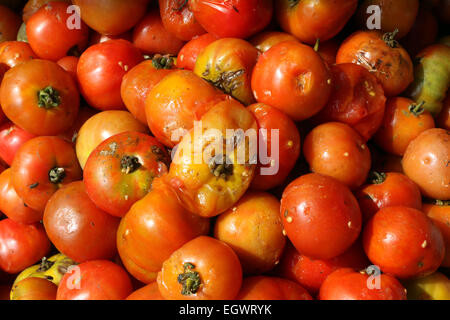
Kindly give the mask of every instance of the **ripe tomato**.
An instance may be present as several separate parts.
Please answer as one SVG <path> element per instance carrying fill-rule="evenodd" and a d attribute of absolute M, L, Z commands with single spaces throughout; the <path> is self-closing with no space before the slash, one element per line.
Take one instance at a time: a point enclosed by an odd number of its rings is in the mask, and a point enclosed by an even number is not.
<path fill-rule="evenodd" d="M 362 136 L 367 141 L 373 136 L 380 126 L 383 118 L 386 100 L 382 86 L 378 83 L 377 79 L 364 68 L 359 65 L 348 63 L 331 66 L 332 80 L 334 84 L 332 91 L 331 96 L 324 109 L 315 116 L 314 121 L 318 123 L 323 123 L 336 121 L 348 124 Z"/>
<path fill-rule="evenodd" d="M 365 252 L 373 264 L 379 266 L 382 272 L 391 274 L 401 279 L 425 276 L 435 272 L 442 262 L 445 254 L 445 246 L 443 237 L 440 231 L 424 213 L 416 209 L 405 207 L 388 207 L 380 210 L 368 223 L 363 232 L 363 244 Z"/>
<path fill-rule="evenodd" d="M 97 32 L 93 31 L 95 32 L 92 32 L 90 37 L 89 46 L 90 46 L 112 40 L 122 39 L 127 41 L 132 42 L 132 32 L 130 31 L 117 35 L 109 35 L 101 34 Z"/>
<path fill-rule="evenodd" d="M 423 195 L 433 199 L 446 200 L 450 200 L 450 167 L 449 163 L 450 155 L 450 132 L 444 129 L 429 129 L 421 134 L 409 144 L 402 161 L 403 167 L 405 174 L 419 186 Z"/>
<path fill-rule="evenodd" d="M 158 10 L 152 10 L 137 24 L 133 31 L 132 39 L 133 39 L 132 43 L 144 53 L 149 55 L 158 54 L 164 54 L 177 55 L 179 51 L 184 45 L 184 41 L 181 40 L 167 30 L 165 28 L 159 12 Z"/>
<path fill-rule="evenodd" d="M 77 118 L 72 126 L 72 127 L 67 130 L 63 134 L 57 135 L 60 137 L 71 143 L 75 146 L 75 143 L 77 139 L 79 130 L 83 126 L 85 122 L 97 113 L 97 110 L 96 110 L 85 105 L 80 107 Z"/>
<path fill-rule="evenodd" d="M 116 264 L 106 260 L 92 260 L 80 264 L 64 275 L 58 288 L 57 295 L 57 300 L 123 300 L 133 291 L 131 281 L 125 270 Z"/>
<path fill-rule="evenodd" d="M 0 64 L 7 65 L 8 69 L 13 67 L 19 64 L 35 58 L 37 58 L 37 56 L 31 48 L 29 44 L 25 42 L 19 41 L 8 41 L 3 43 L 2 42 L 0 53 Z"/>
<path fill-rule="evenodd" d="M 376 287 L 376 279 L 372 280 L 366 272 L 358 272 L 350 268 L 343 268 L 337 270 L 327 277 L 320 290 L 319 300 L 406 300 L 406 290 L 396 278 L 386 274 L 381 274 L 379 280 L 379 288 Z M 372 287 L 369 287 L 369 283 Z"/>
<path fill-rule="evenodd" d="M 29 132 L 36 135 L 56 135 L 65 131 L 72 125 L 77 116 L 80 98 L 76 85 L 69 74 L 57 64 L 53 62 L 45 60 L 33 59 L 18 65 L 7 72 L 6 73 L 2 82 L 0 94 L 0 100 L 3 110 L 8 118 L 17 125 Z"/>
<path fill-rule="evenodd" d="M 17 194 L 12 184 L 11 179 L 11 169 L 7 169 L 0 174 L 0 211 L 4 213 L 7 217 L 16 222 L 27 224 L 38 222 L 42 219 L 43 214 L 28 207 Z"/>
<path fill-rule="evenodd" d="M 174 71 L 173 58 L 162 56 L 157 58 L 154 57 L 152 60 L 147 60 L 142 62 L 133 68 L 123 77 L 121 87 L 121 96 L 124 103 L 128 110 L 132 113 L 134 117 L 142 123 L 147 125 L 147 119 L 145 111 L 145 103 L 146 99 L 153 87 L 157 84 L 167 75 Z"/>
<path fill-rule="evenodd" d="M 192 72 L 187 70 L 179 70 L 170 73 L 156 85 L 155 85 L 146 98 L 145 107 L 147 118 L 149 128 L 156 138 L 168 147 L 174 147 L 180 140 L 186 132 L 194 127 L 194 121 L 198 121 L 211 107 L 221 101 L 226 99 L 226 96 L 207 82 Z"/>
<path fill-rule="evenodd" d="M 40 212 L 44 212 L 48 199 L 62 186 L 71 182 L 82 178 L 82 173 L 76 157 L 75 151 L 72 145 L 61 138 L 45 136 L 31 139 L 24 144 L 17 152 L 11 167 L 11 172 L 12 182 L 15 189 L 20 198 L 31 208 Z"/>
<path fill-rule="evenodd" d="M 19 16 L 6 6 L 0 5 L 0 43 L 7 41 L 11 41 L 16 40 L 17 33 L 19 29 L 22 22 Z"/>
<path fill-rule="evenodd" d="M 80 56 L 77 68 L 77 73 L 81 92 L 89 105 L 100 110 L 107 110 L 122 109 L 125 107 L 121 98 L 120 92 L 120 88 L 123 76 L 132 68 L 143 60 L 143 58 L 139 50 L 126 40 L 119 39 L 107 41 L 90 47 Z"/>
<path fill-rule="evenodd" d="M 33 277 L 29 277 L 20 281 L 13 285 L 11 292 L 11 300 L 56 300 L 56 296 L 58 287 L 52 282 L 46 279 Z"/>
<path fill-rule="evenodd" d="M 153 179 L 168 172 L 170 158 L 163 145 L 154 138 L 145 134 L 137 132 L 125 132 L 113 136 L 104 141 L 92 152 L 87 161 L 83 173 L 86 190 L 91 200 L 101 209 L 114 216 L 120 217 L 124 216 L 134 203 L 142 198 L 151 190 Z"/>
<path fill-rule="evenodd" d="M 115 238 L 117 229 L 119 224 L 119 220 L 98 208 L 89 198 L 86 192 L 84 184 L 81 180 L 69 184 L 60 189 L 52 196 L 48 203 L 44 213 L 43 222 L 47 233 L 51 241 L 59 251 L 75 261 L 79 263 L 91 260 L 100 259 L 111 259 L 116 253 L 116 243 Z"/>
<path fill-rule="evenodd" d="M 322 41 L 329 40 L 340 32 L 356 10 L 358 5 L 357 0 L 337 0 L 333 1 L 325 0 L 309 0 L 305 1 L 293 0 L 282 0 L 276 2 L 276 11 L 277 19 L 283 30 L 293 35 L 301 41 L 307 43 L 314 44 L 318 38 Z"/>
<path fill-rule="evenodd" d="M 31 134 L 10 122 L 6 122 L 6 123 L 0 126 L 0 158 L 5 161 L 9 165 L 11 165 L 16 153 L 21 146 L 26 142 L 31 139 L 35 137 L 35 136 Z"/>
<path fill-rule="evenodd" d="M 155 281 L 135 291 L 126 298 L 126 300 L 165 300 L 162 296 L 159 291 L 157 282 Z"/>
<path fill-rule="evenodd" d="M 79 59 L 78 57 L 72 56 L 65 56 L 57 61 L 58 66 L 59 65 L 66 71 L 71 75 L 75 83 L 77 83 L 78 79 L 77 74 L 77 67 Z"/>
<path fill-rule="evenodd" d="M 371 167 L 371 154 L 369 149 L 363 138 L 354 130 L 346 124 L 335 122 L 329 122 L 315 128 L 309 133 L 304 142 L 303 150 L 306 161 L 308 162 L 312 171 L 318 173 L 330 176 L 340 181 L 352 189 L 360 187 L 366 180 Z"/>
<path fill-rule="evenodd" d="M 357 31 L 346 39 L 342 44 L 338 52 L 336 59 L 336 63 L 353 63 L 358 64 L 364 67 L 374 74 L 383 87 L 386 96 L 396 96 L 400 94 L 412 83 L 414 76 L 413 64 L 410 57 L 404 48 L 395 40 L 396 32 L 383 34 L 379 31 Z"/>
<path fill-rule="evenodd" d="M 190 241 L 174 252 L 163 264 L 162 269 L 158 274 L 158 287 L 161 294 L 165 299 L 172 300 L 230 300 L 236 297 L 241 287 L 242 281 L 242 269 L 238 258 L 234 252 L 229 246 L 222 242 L 213 238 L 205 236 L 200 236 Z"/>
<path fill-rule="evenodd" d="M 443 104 L 443 108 L 437 118 L 437 123 L 439 127 L 448 130 L 450 130 L 450 94 L 447 94 L 447 96 Z"/>
<path fill-rule="evenodd" d="M 22 11 L 22 18 L 25 24 L 28 21 L 32 15 L 38 11 L 41 7 L 50 2 L 54 2 L 54 0 L 28 0 L 25 5 Z M 65 2 L 70 4 L 72 0 L 57 0 L 55 1 Z"/>
<path fill-rule="evenodd" d="M 298 121 L 307 119 L 318 113 L 325 105 L 329 98 L 332 88 L 330 74 L 320 56 L 311 48 L 296 41 L 288 41 L 277 44 L 260 56 L 253 72 L 251 84 L 255 98 L 259 102 L 267 104 L 282 110 L 294 120 Z"/>
<path fill-rule="evenodd" d="M 361 213 L 356 199 L 347 187 L 333 178 L 314 173 L 305 175 L 297 179 L 288 186 L 283 193 L 280 210 L 285 233 L 299 252 L 313 258 L 330 259 L 338 256 L 345 252 L 357 239 L 361 230 Z"/>
<path fill-rule="evenodd" d="M 389 98 L 386 105 L 386 110 L 382 124 L 378 132 L 376 133 L 374 141 L 385 151 L 395 155 L 403 156 L 409 144 L 424 131 L 435 127 L 433 116 L 431 115 L 429 111 L 425 110 L 422 104 L 417 104 L 413 101 L 409 99 L 400 97 Z"/>
<path fill-rule="evenodd" d="M 236 299 L 239 300 L 313 300 L 310 294 L 302 286 L 292 281 L 280 278 L 263 276 L 257 276 L 244 279 L 241 289 Z"/>
<path fill-rule="evenodd" d="M 255 177 L 252 182 L 251 188 L 257 190 L 268 190 L 282 184 L 286 179 L 294 167 L 299 157 L 301 146 L 300 134 L 295 124 L 287 115 L 275 108 L 264 104 L 253 104 L 247 108 L 253 114 L 257 121 L 260 135 L 259 148 L 260 152 L 264 152 L 259 157 L 258 165 Z M 261 130 L 266 130 L 267 134 L 263 134 Z M 272 141 L 272 133 L 274 135 Z M 278 132 L 271 130 L 278 130 Z"/>
<path fill-rule="evenodd" d="M 265 52 L 275 45 L 282 42 L 287 41 L 298 41 L 293 35 L 287 33 L 275 31 L 266 31 L 257 34 L 249 40 L 252 45 L 256 47 L 261 53 Z"/>
<path fill-rule="evenodd" d="M 51 244 L 41 223 L 28 224 L 24 224 L 12 221 L 11 219 L 4 219 L 0 221 L 0 269 L 8 273 L 15 274 L 34 264 L 47 254 L 50 252 Z"/>
<path fill-rule="evenodd" d="M 437 204 L 423 204 L 423 212 L 431 219 L 432 219 L 435 224 L 440 230 L 443 236 L 446 248 L 450 248 L 450 203 L 448 202 L 437 201 Z M 441 265 L 443 267 L 450 267 L 450 250 L 446 250 L 445 258 Z"/>
<path fill-rule="evenodd" d="M 255 34 L 263 29 L 269 24 L 272 17 L 273 9 L 273 0 L 207 0 L 189 0 L 189 7 L 194 14 L 195 18 L 205 30 L 221 38 L 247 38 Z"/>
<path fill-rule="evenodd" d="M 131 131 L 135 131 L 143 133 L 148 133 L 148 128 L 134 118 L 131 113 L 126 111 L 114 110 L 110 111 L 104 111 L 97 114 L 88 119 L 82 126 L 79 131 L 76 141 L 76 153 L 81 167 L 84 168 L 86 161 L 93 150 L 102 142 L 112 136 L 124 132 Z"/>
<path fill-rule="evenodd" d="M 116 35 L 121 34 L 129 30 L 144 16 L 149 0 L 135 0 L 131 1 L 115 0 L 104 0 L 100 1 L 84 0 L 72 0 L 73 4 L 79 6 L 82 13 L 82 20 L 90 27 L 101 34 L 110 35 Z"/>
<path fill-rule="evenodd" d="M 245 194 L 235 206 L 219 216 L 216 222 L 214 232 L 214 237 L 228 244 L 235 252 L 238 256 L 245 274 L 262 274 L 273 269 L 278 262 L 285 246 L 285 236 L 281 233 L 283 229 L 279 215 L 280 207 L 280 203 L 278 199 L 270 194 L 261 192 L 253 192 Z"/>
<path fill-rule="evenodd" d="M 146 284 L 156 280 L 157 272 L 161 270 L 162 264 L 176 250 L 189 241 L 199 236 L 208 234 L 210 225 L 208 219 L 201 218 L 188 212 L 181 205 L 176 194 L 163 179 L 155 179 L 152 190 L 149 194 L 135 204 L 122 220 L 117 233 L 117 246 L 122 261 L 129 272 L 136 278 Z"/>
<path fill-rule="evenodd" d="M 181 49 L 178 54 L 177 61 L 177 67 L 181 69 L 191 70 L 192 71 L 194 70 L 196 61 L 198 56 L 204 51 L 207 46 L 218 39 L 215 35 L 208 33 L 199 36 L 194 38 L 190 41 L 185 44 Z"/>
<path fill-rule="evenodd" d="M 420 210 L 422 207 L 422 199 L 420 191 L 418 187 L 413 181 L 403 174 L 394 172 L 384 173 L 373 172 L 369 184 L 362 186 L 356 193 L 357 198 L 363 215 L 363 220 L 366 221 L 370 220 L 379 210 L 386 207 L 399 206 L 411 207 Z"/>

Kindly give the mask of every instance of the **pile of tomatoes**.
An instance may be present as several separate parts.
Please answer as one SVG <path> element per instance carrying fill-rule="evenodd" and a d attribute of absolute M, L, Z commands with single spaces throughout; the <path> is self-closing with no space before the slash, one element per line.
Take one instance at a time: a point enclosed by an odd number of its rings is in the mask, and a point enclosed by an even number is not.
<path fill-rule="evenodd" d="M 450 1 L 441 0 L 301 0 L 103 0 L 31 0 L 0 8 L 0 297 L 17 300 L 118 299 L 159 300 L 163 299 L 258 300 L 359 300 L 450 299 L 450 144 L 450 38 L 441 32 L 450 22 Z M 215 139 L 222 141 L 221 148 L 211 148 Z M 259 134 L 253 146 L 249 131 Z M 380 29 L 368 28 L 378 20 Z M 224 138 L 231 128 L 235 133 Z"/>

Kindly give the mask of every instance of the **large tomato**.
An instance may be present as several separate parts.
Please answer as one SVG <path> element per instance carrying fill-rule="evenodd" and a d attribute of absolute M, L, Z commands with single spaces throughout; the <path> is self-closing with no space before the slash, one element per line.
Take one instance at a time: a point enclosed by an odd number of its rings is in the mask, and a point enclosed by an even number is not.
<path fill-rule="evenodd" d="M 448 202 L 437 201 L 436 204 L 423 204 L 423 212 L 426 213 L 429 218 L 433 220 L 433 221 L 437 226 L 440 230 L 443 236 L 445 242 L 446 250 L 445 258 L 441 266 L 448 268 L 450 267 L 450 249 L 446 248 L 450 248 L 450 203 Z"/>
<path fill-rule="evenodd" d="M 13 67 L 21 63 L 32 59 L 37 58 L 37 56 L 32 49 L 28 43 L 20 41 L 10 41 L 2 43 L 0 51 L 0 64 L 7 65 L 8 69 Z"/>
<path fill-rule="evenodd" d="M 257 276 L 245 278 L 242 284 L 242 287 L 236 299 L 239 300 L 313 300 L 308 291 L 298 284 L 292 281 L 280 278 L 263 276 Z"/>
<path fill-rule="evenodd" d="M 218 39 L 215 35 L 208 33 L 199 36 L 194 38 L 183 46 L 179 52 L 177 58 L 177 67 L 181 69 L 191 70 L 192 71 L 194 70 L 196 61 L 198 56 L 204 51 L 207 46 Z"/>
<path fill-rule="evenodd" d="M 8 165 L 12 164 L 14 157 L 19 148 L 26 142 L 31 139 L 36 137 L 19 127 L 10 122 L 8 122 L 0 126 L 0 158 L 5 161 Z"/>
<path fill-rule="evenodd" d="M 16 40 L 17 33 L 19 29 L 21 24 L 21 20 L 19 16 L 6 6 L 0 5 L 0 42 Z"/>
<path fill-rule="evenodd" d="M 266 31 L 259 33 L 250 39 L 250 43 L 256 47 L 261 53 L 265 52 L 275 45 L 281 42 L 288 41 L 298 41 L 293 35 L 287 33 L 275 31 Z"/>

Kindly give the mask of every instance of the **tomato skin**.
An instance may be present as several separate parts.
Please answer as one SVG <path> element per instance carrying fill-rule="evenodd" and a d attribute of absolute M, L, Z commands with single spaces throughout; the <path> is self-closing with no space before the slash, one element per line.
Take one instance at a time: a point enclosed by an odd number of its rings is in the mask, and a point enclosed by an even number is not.
<path fill-rule="evenodd" d="M 78 135 L 81 128 L 87 120 L 94 116 L 97 112 L 98 111 L 85 105 L 80 107 L 77 118 L 71 128 L 70 128 L 65 132 L 64 133 L 59 135 L 59 138 L 60 137 L 71 143 L 75 146 Z"/>
<path fill-rule="evenodd" d="M 130 278 L 123 268 L 107 260 L 92 260 L 80 264 L 64 275 L 58 288 L 56 300 L 124 300 L 132 291 L 132 284 Z"/>
<path fill-rule="evenodd" d="M 439 115 L 438 114 L 437 121 L 438 127 L 448 130 L 450 130 L 450 94 L 447 94 L 447 96 L 443 104 L 443 108 Z"/>
<path fill-rule="evenodd" d="M 142 198 L 151 190 L 153 179 L 168 172 L 170 157 L 162 144 L 152 137 L 138 132 L 126 132 L 111 137 L 101 143 L 90 155 L 84 168 L 83 175 L 87 193 L 92 201 L 102 210 L 116 217 L 123 217 L 134 203 Z"/>
<path fill-rule="evenodd" d="M 31 16 L 38 11 L 41 7 L 50 2 L 55 2 L 51 0 L 28 0 L 25 5 L 22 11 L 22 18 L 25 24 L 26 23 L 27 23 Z M 72 0 L 57 0 L 55 1 L 65 2 L 70 4 Z"/>
<path fill-rule="evenodd" d="M 370 289 L 367 284 L 370 283 L 369 274 L 358 272 L 350 268 L 343 268 L 337 270 L 327 277 L 320 290 L 319 300 L 406 300 L 406 290 L 398 280 L 390 275 L 384 274 L 380 274 L 380 289 Z"/>
<path fill-rule="evenodd" d="M 300 121 L 311 117 L 319 112 L 325 105 L 331 93 L 331 84 L 329 72 L 319 55 L 311 48 L 296 41 L 290 41 L 277 44 L 260 56 L 252 74 L 252 84 L 253 94 L 258 102 L 267 104 L 277 108 L 284 112 L 295 121 Z"/>
<path fill-rule="evenodd" d="M 192 71 L 194 70 L 196 61 L 198 56 L 204 51 L 207 46 L 218 39 L 214 34 L 207 33 L 196 37 L 195 37 L 184 45 L 181 49 L 178 54 L 177 61 L 177 67 L 181 69 L 191 70 Z"/>
<path fill-rule="evenodd" d="M 0 5 L 0 43 L 7 41 L 11 41 L 16 40 L 16 36 L 22 22 L 19 16 L 6 6 Z"/>
<path fill-rule="evenodd" d="M 57 289 L 57 285 L 50 281 L 46 279 L 33 277 L 29 277 L 18 282 L 14 285 L 11 291 L 11 300 L 56 300 Z"/>
<path fill-rule="evenodd" d="M 90 106 L 100 110 L 108 110 L 125 109 L 120 93 L 120 88 L 123 76 L 132 68 L 143 60 L 143 58 L 139 50 L 128 41 L 121 39 L 111 40 L 89 47 L 80 57 L 77 68 L 77 72 L 81 93 Z"/>
<path fill-rule="evenodd" d="M 14 157 L 19 148 L 26 142 L 36 136 L 29 133 L 21 128 L 10 122 L 6 122 L 6 123 L 0 126 L 0 158 L 5 161 L 8 165 L 12 164 Z"/>
<path fill-rule="evenodd" d="M 423 204 L 423 211 L 435 224 L 440 230 L 443 236 L 446 248 L 450 248 L 450 205 L 445 203 L 443 204 Z M 444 260 L 441 265 L 441 267 L 450 267 L 450 250 L 446 250 L 446 254 L 445 255 Z"/>
<path fill-rule="evenodd" d="M 233 0 L 229 1 L 221 0 L 217 1 L 205 0 L 189 0 L 189 9 L 193 12 L 196 19 L 205 30 L 221 38 L 225 38 L 229 37 L 236 38 L 246 38 L 252 36 L 266 27 L 270 22 L 273 12 L 273 0 Z"/>
<path fill-rule="evenodd" d="M 282 32 L 274 31 L 266 31 L 257 34 L 248 41 L 262 53 L 265 52 L 275 45 L 281 42 L 288 41 L 298 41 L 295 37 L 290 34 Z"/>
<path fill-rule="evenodd" d="M 48 238 L 43 227 L 40 223 L 28 224 L 23 224 L 15 222 L 10 219 L 5 219 L 0 221 L 0 269 L 8 273 L 15 274 L 34 264 L 47 254 L 50 250 L 51 244 Z"/>
<path fill-rule="evenodd" d="M 274 277 L 260 276 L 256 276 L 254 277 L 249 277 L 244 279 L 241 289 L 236 299 L 237 300 L 313 300 L 310 293 L 298 284 L 289 280 Z"/>
<path fill-rule="evenodd" d="M 116 253 L 116 247 L 115 236 L 119 224 L 119 220 L 98 208 L 89 198 L 86 192 L 84 184 L 81 180 L 69 184 L 57 191 L 51 198 L 46 206 L 43 219 L 44 225 L 48 235 L 52 242 L 58 250 L 70 258 L 79 263 L 91 260 L 100 259 L 111 259 Z"/>
<path fill-rule="evenodd" d="M 158 274 L 157 280 L 159 289 L 162 296 L 168 300 L 230 300 L 236 297 L 241 287 L 242 281 L 242 269 L 238 258 L 231 248 L 223 242 L 207 236 L 200 236 L 190 241 L 174 252 L 163 264 L 162 270 Z M 178 282 L 178 276 L 187 272 L 186 263 L 190 263 L 193 268 L 191 271 L 196 272 L 200 277 L 201 284 L 196 292 L 193 290 L 183 293 L 182 292 L 183 285 Z"/>
<path fill-rule="evenodd" d="M 317 52 L 328 66 L 332 66 L 337 63 L 336 62 L 336 56 L 340 46 L 340 42 L 336 39 L 332 39 L 325 42 L 319 42 L 319 47 L 317 51 Z"/>
<path fill-rule="evenodd" d="M 322 41 L 326 41 L 332 38 L 341 31 L 347 22 L 356 10 L 358 4 L 358 0 L 344 0 L 330 1 L 326 0 L 318 1 L 313 0 L 303 1 L 280 0 L 282 1 L 276 1 L 276 12 L 277 20 L 280 24 L 283 30 L 293 35 L 304 43 L 314 44 L 318 38 Z"/>
<path fill-rule="evenodd" d="M 58 66 L 59 65 L 66 71 L 71 75 L 75 83 L 79 82 L 78 81 L 77 72 L 77 67 L 79 59 L 78 57 L 72 56 L 65 56 L 57 61 Z"/>
<path fill-rule="evenodd" d="M 298 251 L 312 258 L 327 259 L 333 258 L 345 252 L 357 239 L 361 230 L 361 213 L 356 199 L 347 187 L 333 178 L 314 173 L 302 176 L 291 183 L 282 194 L 280 214 L 286 234 Z"/>
<path fill-rule="evenodd" d="M 90 46 L 112 40 L 122 39 L 127 41 L 132 42 L 132 32 L 128 31 L 124 33 L 116 35 L 109 35 L 101 34 L 97 32 L 93 31 L 95 32 L 92 32 L 90 37 L 89 46 Z"/>
<path fill-rule="evenodd" d="M 372 263 L 380 267 L 381 271 L 395 276 L 401 279 L 405 279 L 424 276 L 431 274 L 441 265 L 445 254 L 445 246 L 443 237 L 440 231 L 424 213 L 416 209 L 405 207 L 388 207 L 380 210 L 375 215 L 366 225 L 363 232 L 363 244 L 365 252 Z"/>
<path fill-rule="evenodd" d="M 8 68 L 12 68 L 17 65 L 21 63 L 38 57 L 34 52 L 29 44 L 25 42 L 19 41 L 8 41 L 1 44 L 0 55 L 0 64 L 5 64 Z"/>
<path fill-rule="evenodd" d="M 159 291 L 157 282 L 155 281 L 135 291 L 126 298 L 126 300 L 165 300 L 162 296 Z"/>

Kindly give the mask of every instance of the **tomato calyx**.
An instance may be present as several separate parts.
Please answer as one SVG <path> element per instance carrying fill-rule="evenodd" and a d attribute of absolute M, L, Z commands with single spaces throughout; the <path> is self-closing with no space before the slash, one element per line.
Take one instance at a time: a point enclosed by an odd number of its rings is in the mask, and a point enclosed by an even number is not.
<path fill-rule="evenodd" d="M 153 56 L 152 60 L 152 64 L 157 70 L 166 69 L 172 69 L 174 65 L 174 58 L 168 55 L 162 55 L 156 54 L 158 55 Z"/>
<path fill-rule="evenodd" d="M 195 294 L 198 290 L 201 284 L 200 274 L 196 271 L 194 271 L 195 267 L 196 266 L 191 263 L 186 263 L 183 265 L 184 271 L 184 272 L 180 274 L 179 274 L 177 279 L 180 284 L 182 285 L 182 289 L 181 294 L 186 296 L 189 295 Z"/>
<path fill-rule="evenodd" d="M 386 178 L 386 174 L 382 172 L 377 172 L 373 171 L 375 172 L 371 172 L 370 176 L 369 181 L 371 184 L 381 184 L 385 182 Z"/>
<path fill-rule="evenodd" d="M 209 167 L 211 171 L 211 172 L 215 177 L 219 178 L 219 177 L 225 180 L 227 180 L 231 175 L 232 177 L 234 168 L 233 164 L 229 161 L 227 156 L 222 154 L 219 154 L 214 157 L 210 160 Z"/>
<path fill-rule="evenodd" d="M 121 158 L 120 162 L 121 172 L 125 174 L 129 174 L 134 172 L 139 169 L 142 165 L 137 157 L 133 156 L 126 155 Z"/>
<path fill-rule="evenodd" d="M 58 184 L 62 182 L 66 176 L 66 173 L 64 168 L 60 167 L 53 167 L 49 172 L 49 180 L 54 184 Z"/>
<path fill-rule="evenodd" d="M 435 205 L 440 206 L 450 206 L 450 200 L 435 200 Z"/>
<path fill-rule="evenodd" d="M 179 11 L 183 10 L 186 6 L 188 2 L 188 0 L 182 0 L 176 3 L 179 5 L 175 8 L 173 8 L 173 11 Z M 181 5 L 180 3 L 181 1 Z"/>
<path fill-rule="evenodd" d="M 35 271 L 40 272 L 44 272 L 48 270 L 53 266 L 55 262 L 51 261 L 50 261 L 45 257 L 43 257 L 39 266 L 37 270 Z"/>
<path fill-rule="evenodd" d="M 206 69 L 202 74 L 205 80 L 206 80 L 225 93 L 232 95 L 232 93 L 242 85 L 242 82 L 237 80 L 240 77 L 245 73 L 245 69 L 241 69 L 233 71 L 225 71 L 220 73 L 216 79 L 206 79 L 210 74 L 210 68 L 208 65 Z M 237 97 L 232 96 L 235 98 Z"/>
<path fill-rule="evenodd" d="M 58 107 L 61 103 L 61 97 L 58 91 L 51 86 L 47 86 L 47 87 L 39 91 L 38 92 L 38 106 L 42 108 L 48 109 L 52 109 Z"/>
<path fill-rule="evenodd" d="M 291 8 L 294 8 L 300 1 L 301 0 L 288 0 L 289 4 L 290 9 Z"/>
<path fill-rule="evenodd" d="M 417 117 L 421 115 L 425 111 L 424 104 L 425 106 L 425 101 L 422 101 L 418 104 L 414 103 L 410 105 L 408 109 L 410 113 Z"/>
<path fill-rule="evenodd" d="M 396 29 L 392 32 L 388 32 L 384 34 L 383 33 L 382 40 L 391 48 L 397 48 L 399 45 L 398 41 L 394 39 L 399 32 L 399 31 L 400 30 Z"/>

